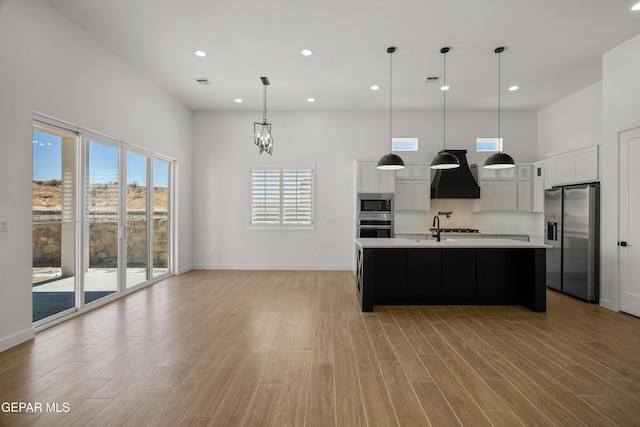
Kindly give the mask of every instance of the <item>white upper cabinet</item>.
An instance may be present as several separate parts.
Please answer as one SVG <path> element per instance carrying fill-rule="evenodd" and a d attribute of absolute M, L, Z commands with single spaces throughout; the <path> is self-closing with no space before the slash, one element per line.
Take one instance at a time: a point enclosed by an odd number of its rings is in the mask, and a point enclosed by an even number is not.
<path fill-rule="evenodd" d="M 395 210 L 403 210 L 428 211 L 430 208 L 430 178 L 431 172 L 429 164 L 423 163 L 417 164 L 406 164 L 406 168 L 396 171 L 395 194 Z"/>
<path fill-rule="evenodd" d="M 533 168 L 532 177 L 535 180 L 544 180 L 545 176 L 546 176 L 545 171 L 545 167 L 546 161 L 539 161 L 532 164 Z"/>
<path fill-rule="evenodd" d="M 533 189 L 532 212 L 544 212 L 544 197 L 545 191 L 544 184 L 544 180 L 540 179 L 534 179 L 533 182 Z"/>
<path fill-rule="evenodd" d="M 593 146 L 585 149 L 574 151 L 574 179 L 578 182 L 591 182 L 599 180 L 599 155 L 598 146 Z"/>
<path fill-rule="evenodd" d="M 599 181 L 599 153 L 598 146 L 593 146 L 582 149 L 560 154 L 552 157 L 548 160 L 551 166 L 550 171 L 551 175 L 551 186 L 560 185 L 566 185 Z M 545 188 L 550 188 L 550 186 L 545 186 Z"/>
<path fill-rule="evenodd" d="M 404 169 L 396 170 L 396 179 L 428 180 L 432 179 L 431 178 L 431 173 L 430 164 L 426 163 L 417 163 L 413 164 L 406 164 Z"/>
<path fill-rule="evenodd" d="M 424 180 L 408 180 L 402 179 L 396 181 L 395 204 L 395 210 L 404 210 L 427 211 L 430 209 L 430 181 Z"/>
<path fill-rule="evenodd" d="M 570 153 L 566 153 L 552 157 L 551 161 L 552 163 L 554 174 L 554 185 L 572 183 L 574 180 L 574 156 Z"/>
<path fill-rule="evenodd" d="M 551 189 L 555 184 L 554 173 L 553 162 L 550 160 L 548 160 L 544 162 L 544 168 L 545 172 L 544 176 L 544 188 L 547 189 Z"/>
<path fill-rule="evenodd" d="M 480 208 L 481 211 L 516 211 L 518 206 L 518 186 L 516 180 L 481 180 L 480 185 L 481 189 Z"/>
<path fill-rule="evenodd" d="M 528 181 L 532 180 L 533 176 L 533 166 L 530 164 L 518 164 L 516 167 L 517 173 L 517 177 L 518 181 Z"/>
<path fill-rule="evenodd" d="M 552 163 L 550 159 L 533 162 L 533 177 L 534 181 L 539 180 L 543 182 L 542 186 L 543 190 L 552 188 L 553 184 L 553 176 Z"/>
<path fill-rule="evenodd" d="M 476 163 L 471 166 L 472 175 L 478 178 L 478 183 L 481 189 L 479 206 L 481 211 L 514 211 L 518 210 L 518 182 L 517 180 L 518 172 L 517 168 L 501 169 L 486 169 Z"/>
<path fill-rule="evenodd" d="M 533 211 L 533 185 L 531 180 L 522 181 L 518 180 L 518 190 L 517 197 L 518 211 L 525 211 L 529 212 Z"/>
<path fill-rule="evenodd" d="M 377 161 L 356 161 L 356 189 L 358 193 L 394 193 L 395 187 L 395 171 L 391 170 L 381 170 L 377 168 Z"/>
<path fill-rule="evenodd" d="M 481 166 L 475 164 L 471 166 L 473 172 L 474 167 L 477 169 L 474 175 L 478 177 L 478 181 L 483 180 L 514 180 L 517 178 L 516 174 L 517 168 L 497 169 L 487 169 Z"/>
<path fill-rule="evenodd" d="M 517 207 L 518 211 L 525 211 L 529 212 L 533 211 L 533 164 L 518 164 L 516 167 L 518 181 L 517 202 Z"/>

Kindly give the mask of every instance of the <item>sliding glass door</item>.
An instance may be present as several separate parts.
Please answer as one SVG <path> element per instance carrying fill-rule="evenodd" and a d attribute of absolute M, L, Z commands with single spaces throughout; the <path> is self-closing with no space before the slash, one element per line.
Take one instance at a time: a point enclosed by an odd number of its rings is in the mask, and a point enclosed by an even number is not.
<path fill-rule="evenodd" d="M 70 130 L 44 120 L 35 119 L 33 129 L 33 168 L 32 185 L 33 199 L 32 254 L 33 276 L 32 284 L 33 304 L 33 321 L 36 327 L 83 309 L 111 295 L 122 294 L 171 274 L 171 241 L 170 204 L 171 186 L 171 163 L 158 157 L 79 129 Z"/>
<path fill-rule="evenodd" d="M 169 273 L 169 239 L 170 233 L 169 210 L 169 163 L 158 160 L 153 160 L 153 209 L 152 213 L 153 217 L 152 241 L 153 253 L 152 265 L 153 277 L 157 277 Z"/>
<path fill-rule="evenodd" d="M 32 263 L 33 323 L 51 317 L 58 317 L 64 313 L 75 311 L 76 303 L 76 207 L 76 164 L 77 134 L 65 130 L 52 127 L 34 126 L 32 133 L 32 158 L 33 162 L 32 183 L 33 208 L 32 231 Z"/>
<path fill-rule="evenodd" d="M 149 158 L 133 152 L 127 152 L 126 159 L 127 163 L 126 208 L 126 248 L 127 252 L 126 287 L 130 288 L 145 282 L 150 279 L 149 275 L 148 224 L 149 199 L 148 182 L 148 168 Z"/>
<path fill-rule="evenodd" d="M 120 198 L 119 178 L 120 148 L 90 140 L 86 140 L 87 161 L 85 179 L 84 228 L 84 269 L 83 274 L 84 294 L 83 303 L 87 304 L 118 291 L 120 242 L 121 238 L 120 221 Z"/>

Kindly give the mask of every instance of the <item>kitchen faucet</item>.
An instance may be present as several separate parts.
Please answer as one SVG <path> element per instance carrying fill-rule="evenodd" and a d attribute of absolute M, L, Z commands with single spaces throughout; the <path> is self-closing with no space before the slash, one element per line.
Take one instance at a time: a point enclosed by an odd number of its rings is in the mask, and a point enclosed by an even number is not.
<path fill-rule="evenodd" d="M 441 233 L 439 217 L 437 214 L 436 216 L 434 216 L 432 227 L 436 227 L 436 231 L 435 236 L 437 241 L 440 242 L 441 240 Z"/>

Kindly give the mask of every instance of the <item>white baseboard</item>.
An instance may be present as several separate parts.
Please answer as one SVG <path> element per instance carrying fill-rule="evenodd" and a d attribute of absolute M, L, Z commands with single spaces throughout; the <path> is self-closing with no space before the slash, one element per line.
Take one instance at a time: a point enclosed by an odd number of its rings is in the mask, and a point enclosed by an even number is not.
<path fill-rule="evenodd" d="M 185 273 L 195 268 L 194 267 L 193 265 L 189 265 L 187 266 L 186 266 L 177 270 L 175 273 L 176 275 L 180 275 Z"/>
<path fill-rule="evenodd" d="M 229 265 L 207 264 L 197 264 L 192 266 L 194 270 L 312 270 L 316 271 L 320 270 L 325 271 L 353 271 L 353 266 L 349 265 L 275 265 L 271 264 L 267 265 Z"/>
<path fill-rule="evenodd" d="M 619 307 L 618 307 L 611 301 L 607 299 L 601 298 L 599 302 L 599 305 L 604 308 L 617 312 L 619 311 Z"/>
<path fill-rule="evenodd" d="M 35 331 L 33 327 L 28 329 L 12 335 L 6 338 L 0 339 L 0 352 L 4 351 L 10 348 L 18 345 L 31 339 L 35 338 Z"/>

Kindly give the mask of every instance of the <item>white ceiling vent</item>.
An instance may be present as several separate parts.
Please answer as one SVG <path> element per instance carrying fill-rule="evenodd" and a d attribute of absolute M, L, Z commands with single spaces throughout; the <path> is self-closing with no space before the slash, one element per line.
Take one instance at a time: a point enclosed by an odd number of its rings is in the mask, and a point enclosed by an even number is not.
<path fill-rule="evenodd" d="M 210 83 L 207 78 L 195 78 L 194 80 L 198 83 L 202 85 L 209 85 Z"/>
<path fill-rule="evenodd" d="M 429 76 L 425 78 L 425 83 L 435 83 L 439 81 L 440 77 L 438 76 Z"/>

